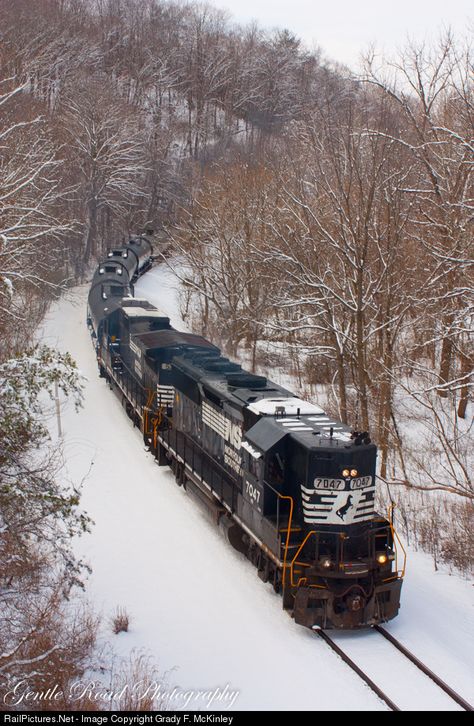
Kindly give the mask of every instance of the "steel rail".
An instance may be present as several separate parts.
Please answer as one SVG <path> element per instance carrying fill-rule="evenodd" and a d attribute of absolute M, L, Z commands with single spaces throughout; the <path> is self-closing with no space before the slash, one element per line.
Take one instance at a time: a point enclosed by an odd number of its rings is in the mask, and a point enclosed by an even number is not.
<path fill-rule="evenodd" d="M 370 688 L 392 711 L 399 711 L 401 710 L 361 669 L 323 630 L 313 631 L 318 634 L 326 643 Z"/>
<path fill-rule="evenodd" d="M 457 693 L 423 663 L 391 634 L 379 625 L 373 627 L 420 670 L 451 698 L 466 711 L 474 711 L 473 706 L 467 702 L 464 698 Z"/>

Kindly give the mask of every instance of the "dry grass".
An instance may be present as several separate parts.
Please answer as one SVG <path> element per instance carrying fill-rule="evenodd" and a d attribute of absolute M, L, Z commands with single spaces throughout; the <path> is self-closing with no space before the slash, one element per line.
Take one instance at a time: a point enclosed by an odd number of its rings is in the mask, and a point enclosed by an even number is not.
<path fill-rule="evenodd" d="M 138 711 L 159 711 L 170 710 L 165 694 L 167 687 L 167 675 L 160 672 L 157 666 L 148 655 L 133 651 L 127 660 L 122 660 L 113 665 L 111 676 L 110 691 L 116 695 L 110 702 L 101 704 L 102 710 Z"/>
<path fill-rule="evenodd" d="M 117 607 L 116 611 L 111 621 L 112 625 L 113 633 L 118 634 L 121 632 L 128 632 L 130 621 L 130 617 L 126 610 L 121 607 Z"/>

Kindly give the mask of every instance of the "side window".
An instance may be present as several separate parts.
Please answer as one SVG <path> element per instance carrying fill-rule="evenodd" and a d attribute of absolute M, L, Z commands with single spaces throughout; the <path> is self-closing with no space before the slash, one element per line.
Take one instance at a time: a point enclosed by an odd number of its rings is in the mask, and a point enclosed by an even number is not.
<path fill-rule="evenodd" d="M 285 472 L 284 471 L 284 461 L 281 455 L 277 452 L 273 452 L 270 456 L 268 460 L 267 471 L 267 478 L 270 483 L 279 487 L 284 483 Z"/>
<path fill-rule="evenodd" d="M 257 479 L 260 480 L 262 472 L 262 458 L 255 459 L 249 452 L 245 451 L 244 454 L 244 468 Z"/>

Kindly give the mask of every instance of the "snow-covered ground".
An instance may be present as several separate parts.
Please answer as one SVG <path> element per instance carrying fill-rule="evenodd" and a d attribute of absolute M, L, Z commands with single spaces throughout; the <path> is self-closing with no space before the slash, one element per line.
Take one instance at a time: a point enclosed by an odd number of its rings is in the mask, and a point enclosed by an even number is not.
<path fill-rule="evenodd" d="M 86 287 L 81 287 L 53 307 L 45 324 L 44 341 L 70 352 L 87 378 L 84 408 L 77 415 L 70 404 L 62 404 L 64 447 L 70 477 L 77 481 L 85 477 L 82 504 L 95 522 L 92 533 L 76 541 L 76 553 L 86 558 L 93 568 L 86 590 L 96 609 L 104 615 L 103 637 L 124 657 L 139 649 L 151 655 L 163 671 L 171 671 L 167 679 L 185 689 L 201 690 L 227 686 L 239 692 L 233 709 L 380 710 L 387 708 L 316 635 L 296 625 L 281 608 L 281 598 L 259 579 L 253 567 L 226 542 L 183 490 L 177 487 L 169 469 L 158 467 L 144 448 L 143 441 L 103 379 L 98 378 L 93 350 L 85 323 Z M 471 583 L 442 571 L 434 573 L 430 558 L 420 553 L 410 553 L 400 616 L 387 628 L 441 677 L 466 698 L 474 701 L 474 591 Z M 403 658 L 388 662 L 377 633 L 340 634 L 341 645 L 371 669 L 375 681 L 404 681 L 401 707 L 424 710 L 457 709 L 449 700 L 436 700 L 413 679 Z M 147 297 L 178 322 L 171 272 L 157 267 L 137 284 L 136 296 Z M 107 620 L 120 605 L 132 616 L 129 633 L 113 636 Z M 189 708 L 202 708 L 202 703 L 190 701 Z"/>

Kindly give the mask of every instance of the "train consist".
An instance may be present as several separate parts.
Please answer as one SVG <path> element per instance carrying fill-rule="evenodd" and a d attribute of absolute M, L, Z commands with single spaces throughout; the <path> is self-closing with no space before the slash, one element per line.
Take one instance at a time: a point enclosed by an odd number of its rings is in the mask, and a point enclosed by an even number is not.
<path fill-rule="evenodd" d="M 144 441 L 159 465 L 170 465 L 178 482 L 205 507 L 230 543 L 254 563 L 261 579 L 282 594 L 283 606 L 301 626 L 344 629 L 368 627 L 394 618 L 398 614 L 403 570 L 398 568 L 397 539 L 391 520 L 377 514 L 374 510 L 376 447 L 365 432 L 356 432 L 327 415 L 320 407 L 303 400 L 276 383 L 246 371 L 223 355 L 215 345 L 200 336 L 174 330 L 168 318 L 147 301 L 133 297 L 133 281 L 152 265 L 152 244 L 147 236 L 137 236 L 122 247 L 111 250 L 94 275 L 88 299 L 88 322 L 96 350 L 100 373 L 120 397 L 129 416 L 143 433 Z"/>

